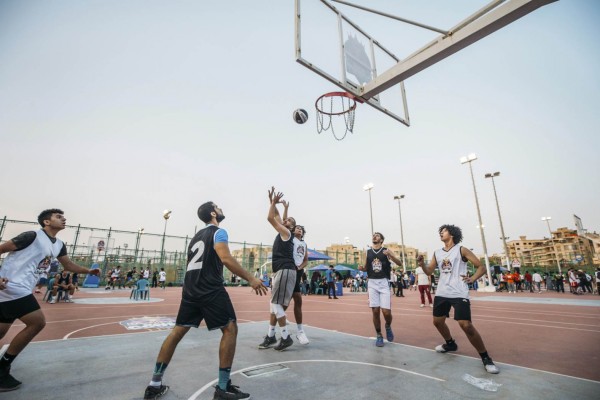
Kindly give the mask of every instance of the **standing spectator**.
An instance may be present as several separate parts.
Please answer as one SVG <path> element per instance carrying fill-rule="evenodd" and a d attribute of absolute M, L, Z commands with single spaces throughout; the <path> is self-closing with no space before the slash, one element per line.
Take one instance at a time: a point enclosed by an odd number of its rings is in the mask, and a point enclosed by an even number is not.
<path fill-rule="evenodd" d="M 600 295 L 600 289 L 599 285 L 600 281 L 600 267 L 597 267 L 597 269 L 595 272 L 596 294 Z"/>
<path fill-rule="evenodd" d="M 398 269 L 396 273 L 396 279 L 397 283 L 395 284 L 397 285 L 396 292 L 396 296 L 399 297 L 404 297 L 403 292 L 403 277 L 402 273 L 400 269 Z"/>
<path fill-rule="evenodd" d="M 541 293 L 541 288 L 542 276 L 537 272 L 539 271 L 535 270 L 533 275 L 532 278 L 533 283 L 538 293 Z"/>
<path fill-rule="evenodd" d="M 143 279 L 147 279 L 146 280 L 150 279 L 150 271 L 148 267 L 146 267 L 143 271 L 143 276 L 142 274 Z"/>
<path fill-rule="evenodd" d="M 152 278 L 152 288 L 154 288 L 158 287 L 158 272 L 156 269 L 153 271 Z"/>
<path fill-rule="evenodd" d="M 513 274 L 511 271 L 507 271 L 505 275 L 506 285 L 507 283 L 507 288 L 509 293 L 515 293 L 514 275 Z"/>
<path fill-rule="evenodd" d="M 561 290 L 563 294 L 565 292 L 564 287 L 564 282 L 563 284 L 564 278 L 564 277 L 561 273 L 557 273 L 554 277 L 554 279 L 556 283 L 555 287 L 557 292 L 561 292 Z"/>
<path fill-rule="evenodd" d="M 338 298 L 336 294 L 335 279 L 335 273 L 334 266 L 329 264 L 329 268 L 326 272 L 327 292 L 327 293 L 329 297 L 327 298 L 332 299 L 331 294 L 332 292 L 333 294 L 333 299 L 338 299 Z"/>
<path fill-rule="evenodd" d="M 518 270 L 515 270 L 513 273 L 513 279 L 515 283 L 515 291 L 519 291 L 523 292 L 521 280 L 521 276 Z"/>
<path fill-rule="evenodd" d="M 165 289 L 166 281 L 166 273 L 162 267 L 159 273 L 159 284 L 161 288 Z"/>
<path fill-rule="evenodd" d="M 418 290 L 420 294 L 421 303 L 420 307 L 425 307 L 425 293 L 426 293 L 428 301 L 430 307 L 433 307 L 433 303 L 432 298 L 430 292 L 430 284 L 431 284 L 429 276 L 424 272 L 423 268 L 419 266 L 415 271 L 416 279 L 418 287 Z"/>
<path fill-rule="evenodd" d="M 592 277 L 588 274 L 582 270 L 579 270 L 579 277 L 583 291 L 586 292 L 586 291 L 590 293 L 591 294 L 593 294 L 592 281 Z"/>
<path fill-rule="evenodd" d="M 416 282 L 416 278 L 415 274 L 411 271 L 410 270 L 409 277 L 409 290 L 413 290 L 413 288 L 416 292 L 417 288 L 415 282 Z"/>
<path fill-rule="evenodd" d="M 527 270 L 524 276 L 525 282 L 525 287 L 529 292 L 533 293 L 532 279 L 532 275 L 528 272 Z"/>
<path fill-rule="evenodd" d="M 568 276 L 570 288 L 571 293 L 576 294 L 577 294 L 578 282 L 577 275 L 576 277 L 575 270 L 571 267 L 568 271 Z"/>

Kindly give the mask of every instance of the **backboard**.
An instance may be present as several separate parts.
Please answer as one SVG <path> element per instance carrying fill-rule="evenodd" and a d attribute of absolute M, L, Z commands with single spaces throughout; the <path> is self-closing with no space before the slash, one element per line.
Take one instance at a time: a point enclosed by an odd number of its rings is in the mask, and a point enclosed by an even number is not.
<path fill-rule="evenodd" d="M 339 0 L 295 0 L 295 46 L 297 62 L 373 107 L 409 127 L 410 125 L 404 82 L 408 78 L 537 9 L 556 0 L 494 0 L 472 14 L 449 29 L 440 29 L 368 8 L 362 5 Z M 438 33 L 436 38 L 402 59 L 393 54 L 390 50 L 342 13 L 333 3 L 340 4 L 383 16 Z M 397 41 L 403 38 L 390 38 Z"/>

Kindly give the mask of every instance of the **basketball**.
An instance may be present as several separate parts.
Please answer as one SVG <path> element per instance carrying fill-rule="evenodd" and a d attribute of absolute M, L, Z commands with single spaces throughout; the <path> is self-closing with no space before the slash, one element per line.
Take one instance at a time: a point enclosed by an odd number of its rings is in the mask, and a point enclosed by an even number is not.
<path fill-rule="evenodd" d="M 296 109 L 293 113 L 293 118 L 296 123 L 300 124 L 304 124 L 308 119 L 308 114 L 306 110 L 302 109 Z"/>

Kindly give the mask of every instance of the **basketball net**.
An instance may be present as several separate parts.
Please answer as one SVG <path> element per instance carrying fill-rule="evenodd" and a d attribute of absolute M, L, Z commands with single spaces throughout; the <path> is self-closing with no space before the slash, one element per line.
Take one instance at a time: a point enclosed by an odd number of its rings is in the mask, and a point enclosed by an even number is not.
<path fill-rule="evenodd" d="M 350 93 L 346 92 L 331 92 L 323 95 L 318 98 L 315 103 L 315 107 L 317 112 L 317 131 L 319 134 L 324 131 L 331 130 L 335 139 L 340 141 L 344 139 L 349 132 L 353 133 L 356 106 L 357 101 L 362 103 L 362 101 Z M 342 136 L 335 132 L 333 120 L 335 116 L 337 120 L 342 116 L 346 127 Z"/>

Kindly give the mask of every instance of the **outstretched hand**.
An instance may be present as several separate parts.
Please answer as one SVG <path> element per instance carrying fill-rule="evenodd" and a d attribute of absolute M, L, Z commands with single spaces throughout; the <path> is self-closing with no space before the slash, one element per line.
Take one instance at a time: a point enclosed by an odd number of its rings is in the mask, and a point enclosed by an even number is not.
<path fill-rule="evenodd" d="M 268 189 L 268 195 L 269 201 L 271 204 L 273 200 L 273 196 L 275 191 L 275 189 L 273 185 L 269 191 Z"/>
<path fill-rule="evenodd" d="M 417 263 L 420 265 L 424 263 L 424 259 L 423 255 L 419 255 L 417 258 Z"/>
<path fill-rule="evenodd" d="M 96 268 L 92 269 L 90 269 L 88 273 L 88 274 L 93 275 L 94 275 L 98 276 L 100 273 L 100 269 Z"/>
<path fill-rule="evenodd" d="M 256 278 L 252 278 L 249 282 L 249 283 L 253 290 L 256 294 L 262 296 L 262 295 L 266 295 L 268 292 L 267 288 L 264 285 L 260 279 Z"/>

